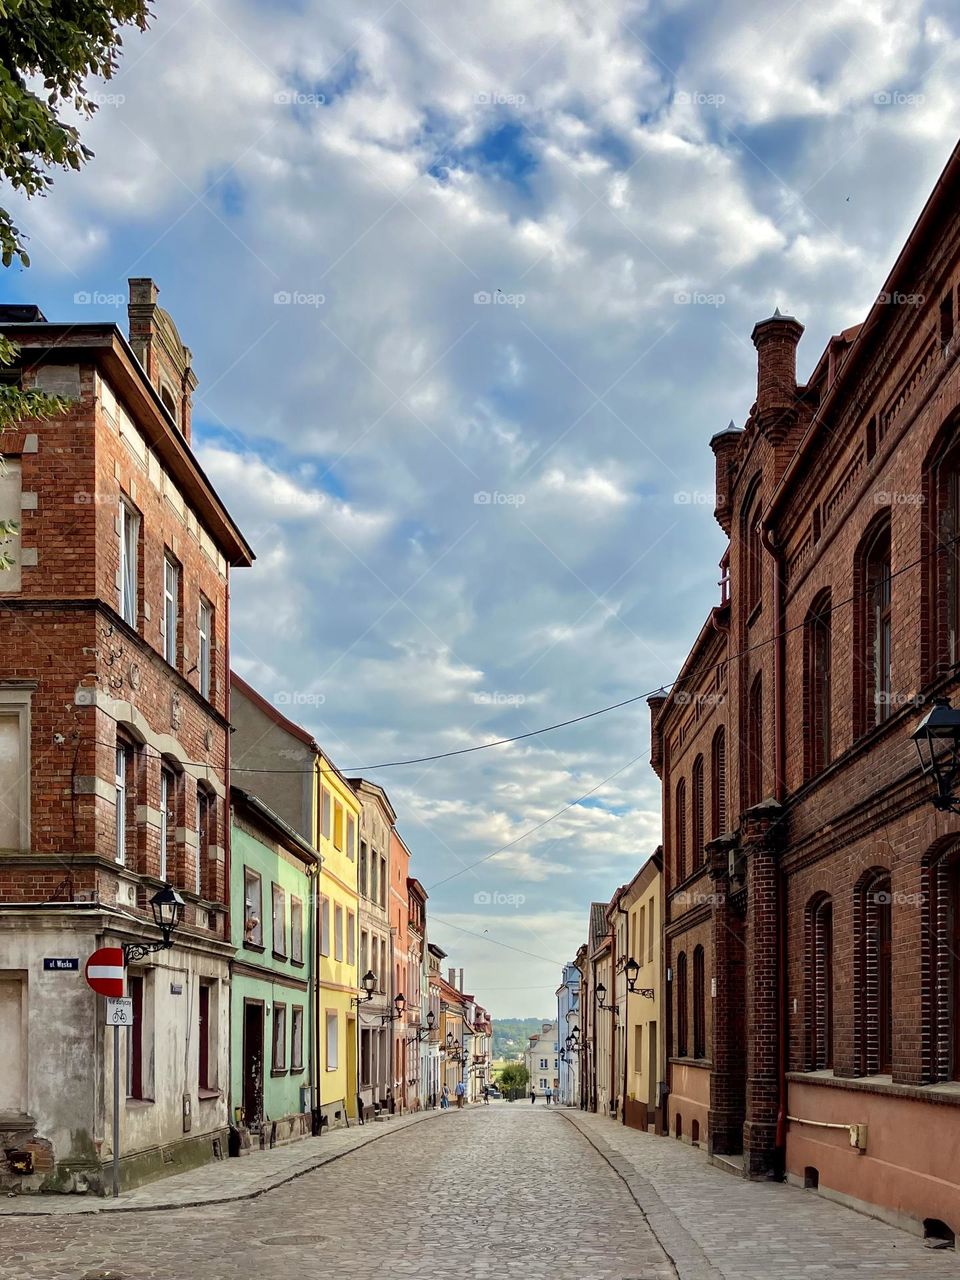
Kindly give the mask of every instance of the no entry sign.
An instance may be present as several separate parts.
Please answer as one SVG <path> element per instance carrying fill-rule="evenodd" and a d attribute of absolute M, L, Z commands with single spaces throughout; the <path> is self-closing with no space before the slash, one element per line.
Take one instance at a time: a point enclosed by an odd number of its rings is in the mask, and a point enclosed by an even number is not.
<path fill-rule="evenodd" d="M 106 997 L 122 997 L 124 993 L 124 959 L 122 947 L 99 948 L 87 960 L 84 972 L 87 983 L 95 992 Z"/>

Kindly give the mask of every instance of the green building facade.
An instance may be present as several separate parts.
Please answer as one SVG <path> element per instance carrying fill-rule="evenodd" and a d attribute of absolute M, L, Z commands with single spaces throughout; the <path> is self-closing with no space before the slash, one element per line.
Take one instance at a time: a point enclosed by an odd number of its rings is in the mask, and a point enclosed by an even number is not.
<path fill-rule="evenodd" d="M 231 849 L 230 888 L 231 939 L 236 951 L 231 966 L 231 1119 L 241 1148 L 278 1145 L 312 1134 L 311 1114 L 315 1106 L 315 955 L 314 906 L 320 855 L 254 795 L 235 787 L 231 789 Z"/>

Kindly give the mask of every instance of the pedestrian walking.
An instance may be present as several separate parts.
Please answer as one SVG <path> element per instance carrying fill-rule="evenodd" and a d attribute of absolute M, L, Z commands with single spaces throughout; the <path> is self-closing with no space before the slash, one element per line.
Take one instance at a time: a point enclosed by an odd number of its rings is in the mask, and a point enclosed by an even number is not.
<path fill-rule="evenodd" d="M 553 1096 L 552 1087 L 548 1086 L 546 1090 L 546 1100 L 547 1106 L 551 1104 Z"/>
<path fill-rule="evenodd" d="M 489 1092 L 488 1088 L 485 1084 L 483 1087 L 482 1094 L 484 1105 L 489 1105 Z"/>
<path fill-rule="evenodd" d="M 531 1103 L 535 1105 L 536 1097 L 536 1090 L 531 1088 Z"/>
<path fill-rule="evenodd" d="M 461 1079 L 455 1087 L 455 1092 L 457 1105 L 457 1109 L 462 1109 L 464 1104 L 465 1087 L 463 1082 Z"/>
<path fill-rule="evenodd" d="M 441 1109 L 449 1109 L 449 1092 L 448 1085 L 445 1083 L 442 1090 L 440 1104 Z"/>

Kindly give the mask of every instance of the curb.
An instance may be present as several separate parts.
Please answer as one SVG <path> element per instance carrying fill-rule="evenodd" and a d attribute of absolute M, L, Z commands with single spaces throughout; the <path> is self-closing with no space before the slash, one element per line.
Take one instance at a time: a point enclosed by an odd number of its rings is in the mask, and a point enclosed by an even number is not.
<path fill-rule="evenodd" d="M 109 1203 L 96 1207 L 87 1207 L 88 1201 L 74 1209 L 0 1210 L 0 1223 L 5 1218 L 24 1218 L 88 1216 L 113 1213 L 141 1213 L 160 1212 L 233 1203 L 251 1200 L 287 1184 L 325 1165 L 350 1155 L 375 1142 L 436 1117 L 440 1112 L 430 1111 L 395 1129 L 387 1129 L 372 1135 L 356 1145 L 334 1153 L 318 1155 L 316 1161 L 305 1167 L 281 1175 L 257 1188 L 239 1193 L 189 1199 L 181 1202 L 156 1205 Z"/>
<path fill-rule="evenodd" d="M 640 1211 L 652 1234 L 676 1272 L 679 1280 L 726 1280 L 725 1274 L 714 1265 L 674 1212 L 666 1205 L 650 1182 L 641 1175 L 627 1158 L 587 1131 L 572 1114 L 564 1110 L 563 1117 L 597 1152 L 621 1180 Z"/>

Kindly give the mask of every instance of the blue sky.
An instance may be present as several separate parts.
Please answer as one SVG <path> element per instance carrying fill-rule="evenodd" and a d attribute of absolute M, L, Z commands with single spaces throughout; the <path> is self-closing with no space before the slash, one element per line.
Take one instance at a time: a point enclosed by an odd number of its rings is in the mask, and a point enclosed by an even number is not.
<path fill-rule="evenodd" d="M 243 675 L 300 717 L 345 769 L 457 749 L 578 715 L 670 682 L 714 599 L 723 539 L 712 518 L 712 433 L 748 413 L 756 388 L 751 326 L 778 305 L 802 319 L 801 377 L 831 334 L 862 318 L 953 145 L 958 98 L 956 19 L 948 5 L 836 2 L 770 5 L 528 0 L 271 5 L 222 0 L 161 0 L 150 33 L 126 38 L 123 67 L 84 137 L 97 154 L 81 174 L 58 175 L 52 195 L 16 211 L 31 240 L 31 270 L 6 273 L 6 298 L 39 302 L 52 319 L 124 319 L 127 276 L 152 275 L 195 358 L 195 448 L 259 555 L 254 569 L 234 575 L 234 660 Z M 649 764 L 644 703 L 519 745 L 371 775 L 388 788 L 429 898 L 431 932 L 496 1016 L 547 1014 L 561 968 L 585 934 L 588 904 L 628 879 L 659 842 L 658 788 Z"/>

